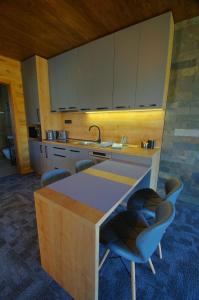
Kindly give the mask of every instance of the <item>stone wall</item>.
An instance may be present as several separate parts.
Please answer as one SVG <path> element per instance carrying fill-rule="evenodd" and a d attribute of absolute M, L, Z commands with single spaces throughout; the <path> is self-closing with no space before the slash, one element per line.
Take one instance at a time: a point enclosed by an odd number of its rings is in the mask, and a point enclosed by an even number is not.
<path fill-rule="evenodd" d="M 180 198 L 184 201 L 199 204 L 199 16 L 176 24 L 175 28 L 174 43 L 171 72 L 168 96 L 162 147 L 159 178 L 158 187 L 162 189 L 164 179 L 173 176 L 178 176 L 184 183 L 184 190 Z"/>

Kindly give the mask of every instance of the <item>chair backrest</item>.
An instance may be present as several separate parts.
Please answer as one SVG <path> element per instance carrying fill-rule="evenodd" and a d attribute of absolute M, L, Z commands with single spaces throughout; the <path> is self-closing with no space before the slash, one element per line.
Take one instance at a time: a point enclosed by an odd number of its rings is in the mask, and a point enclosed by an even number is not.
<path fill-rule="evenodd" d="M 183 188 L 183 184 L 180 180 L 176 178 L 172 178 L 172 179 L 167 180 L 165 184 L 165 190 L 166 198 L 165 200 L 172 202 L 174 205 L 176 201 Z"/>
<path fill-rule="evenodd" d="M 91 160 L 79 160 L 81 161 L 77 161 L 75 165 L 76 172 L 79 172 L 84 170 L 94 165 L 94 162 Z"/>
<path fill-rule="evenodd" d="M 136 240 L 136 245 L 142 257 L 145 261 L 147 261 L 156 249 L 164 234 L 168 226 L 170 225 L 174 218 L 175 214 L 175 210 L 174 205 L 170 202 L 165 201 L 159 205 L 156 210 L 156 216 L 155 223 L 149 227 L 139 234 Z"/>
<path fill-rule="evenodd" d="M 59 180 L 69 176 L 71 175 L 70 171 L 67 169 L 54 169 L 49 171 L 48 171 L 44 173 L 41 177 L 41 186 L 43 187 Z"/>

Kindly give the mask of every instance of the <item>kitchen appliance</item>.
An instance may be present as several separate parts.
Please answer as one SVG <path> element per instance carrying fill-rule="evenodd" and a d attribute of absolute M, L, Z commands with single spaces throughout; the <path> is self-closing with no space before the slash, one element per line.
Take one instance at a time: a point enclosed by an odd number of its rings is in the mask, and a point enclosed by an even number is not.
<path fill-rule="evenodd" d="M 142 141 L 141 144 L 141 148 L 147 148 L 148 146 L 148 142 L 146 141 Z"/>
<path fill-rule="evenodd" d="M 46 133 L 46 139 L 49 140 L 56 140 L 58 136 L 58 132 L 55 130 L 47 130 Z"/>
<path fill-rule="evenodd" d="M 154 149 L 155 145 L 155 140 L 149 140 L 147 141 L 142 141 L 141 144 L 141 148 Z"/>
<path fill-rule="evenodd" d="M 29 138 L 41 139 L 41 127 L 38 125 L 34 125 L 36 126 L 29 126 L 28 128 Z"/>
<path fill-rule="evenodd" d="M 148 140 L 147 143 L 147 148 L 150 149 L 154 149 L 155 145 L 155 140 Z"/>
<path fill-rule="evenodd" d="M 90 159 L 95 163 L 97 164 L 98 163 L 108 159 L 111 159 L 111 153 L 106 153 L 99 151 L 91 151 L 87 154 L 89 155 L 89 159 Z"/>
<path fill-rule="evenodd" d="M 58 133 L 57 140 L 60 141 L 66 142 L 68 138 L 68 132 L 64 130 L 59 130 Z"/>

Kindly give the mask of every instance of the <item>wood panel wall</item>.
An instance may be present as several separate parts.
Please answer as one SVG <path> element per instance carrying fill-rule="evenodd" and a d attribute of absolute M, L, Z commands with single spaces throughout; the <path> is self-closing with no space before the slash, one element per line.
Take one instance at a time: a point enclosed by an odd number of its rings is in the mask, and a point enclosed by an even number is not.
<path fill-rule="evenodd" d="M 26 173 L 30 171 L 29 153 L 28 144 L 28 136 L 27 132 L 26 119 L 24 99 L 22 83 L 21 68 L 21 62 L 2 56 L 0 56 L 0 83 L 8 84 L 10 98 L 10 102 L 12 117 L 13 132 L 15 140 L 16 150 L 17 163 L 18 171 L 21 173 Z"/>

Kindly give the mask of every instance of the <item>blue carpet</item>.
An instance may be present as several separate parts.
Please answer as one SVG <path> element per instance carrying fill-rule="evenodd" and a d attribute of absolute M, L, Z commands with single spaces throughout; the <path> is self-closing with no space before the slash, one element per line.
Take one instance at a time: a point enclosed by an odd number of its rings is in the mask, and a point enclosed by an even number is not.
<path fill-rule="evenodd" d="M 32 174 L 24 176 L 16 175 L 0 178 L 0 287 L 0 299 L 5 300 L 13 300 L 34 299 L 51 300 L 58 299 L 68 300 L 72 298 L 43 271 L 40 265 L 34 206 L 33 195 L 33 191 L 41 186 L 39 178 Z M 154 300 L 158 299 L 165 300 L 199 300 L 199 210 L 196 206 L 178 201 L 176 217 L 174 222 L 169 228 L 162 242 L 163 254 L 163 260 L 160 260 L 155 253 L 152 258 L 156 269 L 157 275 L 153 275 L 147 265 L 136 265 L 137 296 L 137 300 Z M 129 262 L 121 259 L 112 254 L 105 263 L 100 273 L 99 294 L 99 300 L 126 300 L 131 299 L 130 277 L 129 275 L 130 267 Z M 101 247 L 100 252 L 102 253 L 104 249 Z"/>

